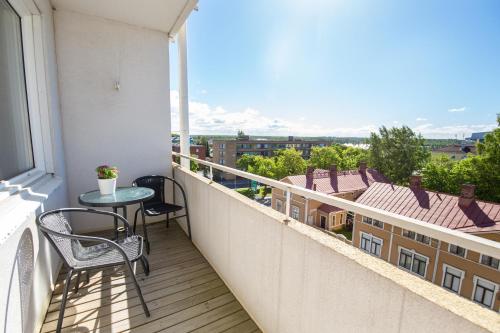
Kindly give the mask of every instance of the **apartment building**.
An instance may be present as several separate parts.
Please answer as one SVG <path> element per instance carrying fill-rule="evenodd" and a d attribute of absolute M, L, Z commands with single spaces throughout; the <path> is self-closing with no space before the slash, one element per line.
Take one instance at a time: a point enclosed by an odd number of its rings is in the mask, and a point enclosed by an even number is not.
<path fill-rule="evenodd" d="M 207 155 L 206 154 L 206 146 L 204 145 L 197 145 L 191 144 L 190 147 L 190 155 L 202 160 L 205 160 Z M 176 152 L 180 153 L 180 145 L 178 144 L 174 144 L 172 145 L 172 149 L 175 153 Z"/>
<path fill-rule="evenodd" d="M 451 159 L 456 160 L 460 160 L 466 158 L 470 154 L 476 154 L 476 146 L 473 144 L 453 144 L 443 147 L 437 148 L 432 151 L 433 155 L 447 155 Z"/>
<path fill-rule="evenodd" d="M 353 245 L 369 253 L 423 278 L 495 311 L 499 311 L 500 301 L 499 288 L 500 284 L 499 259 L 484 255 L 453 244 L 442 241 L 357 214 L 356 213 L 353 234 Z M 474 200 L 475 185 L 463 185 L 460 196 L 428 191 L 421 187 L 421 176 L 411 176 L 410 187 L 405 187 L 379 182 L 373 183 L 355 202 L 426 222 L 493 240 L 500 241 L 500 204 Z"/>
<path fill-rule="evenodd" d="M 355 200 L 375 182 L 386 182 L 387 180 L 381 173 L 376 170 L 367 168 L 366 162 L 361 162 L 358 170 L 338 171 L 336 165 L 332 165 L 329 170 L 308 168 L 305 175 L 299 175 L 286 177 L 281 181 L 297 186 L 353 201 Z M 341 228 L 347 223 L 353 223 L 354 214 L 339 208 L 297 195 L 293 194 L 291 197 L 290 215 L 296 220 L 331 231 L 337 230 Z M 272 206 L 276 211 L 285 212 L 286 197 L 283 191 L 279 189 L 273 188 L 272 193 Z"/>
<path fill-rule="evenodd" d="M 311 148 L 315 146 L 325 147 L 331 144 L 331 141 L 322 140 L 312 141 L 306 141 L 289 136 L 287 140 L 275 140 L 255 139 L 251 140 L 249 136 L 243 136 L 236 139 L 224 140 L 213 140 L 212 148 L 213 150 L 213 162 L 233 168 L 236 168 L 236 162 L 243 154 L 267 156 L 273 156 L 274 152 L 281 149 L 294 148 L 302 152 L 303 159 L 308 159 L 310 156 Z M 234 175 L 225 174 L 226 179 L 231 179 Z"/>

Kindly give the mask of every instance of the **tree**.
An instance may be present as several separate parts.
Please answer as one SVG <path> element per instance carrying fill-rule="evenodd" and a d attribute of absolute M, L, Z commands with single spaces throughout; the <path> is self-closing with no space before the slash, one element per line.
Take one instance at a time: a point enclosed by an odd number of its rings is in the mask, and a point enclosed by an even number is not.
<path fill-rule="evenodd" d="M 379 129 L 379 134 L 375 133 L 371 133 L 370 139 L 369 160 L 370 164 L 381 172 L 392 181 L 399 184 L 407 184 L 410 176 L 414 172 L 422 169 L 430 157 L 430 153 L 425 146 L 424 138 L 420 135 L 416 135 L 409 127 L 405 126 L 398 128 L 394 127 L 388 130 L 385 126 Z"/>
<path fill-rule="evenodd" d="M 197 142 L 195 142 L 199 145 L 201 145 L 205 146 L 205 155 L 206 157 L 210 157 L 210 150 L 209 143 L 207 137 L 203 136 L 201 136 L 197 138 Z"/>
<path fill-rule="evenodd" d="M 248 154 L 244 154 L 237 160 L 236 164 L 239 169 L 244 171 L 248 171 L 250 165 L 251 166 L 255 166 L 257 156 Z"/>
<path fill-rule="evenodd" d="M 448 156 L 444 155 L 440 155 L 426 164 L 422 171 L 422 176 L 423 186 L 427 189 L 448 193 L 456 193 L 457 191 L 455 180 L 452 174 L 455 162 L 451 160 Z"/>
<path fill-rule="evenodd" d="M 275 162 L 273 158 L 266 158 L 262 156 L 255 156 L 254 163 L 248 166 L 248 172 L 265 177 L 275 179 L 276 171 L 276 166 Z"/>
<path fill-rule="evenodd" d="M 290 149 L 285 149 L 275 152 L 275 173 L 274 177 L 279 180 L 285 177 L 292 175 L 297 175 L 302 174 L 306 171 L 307 165 L 306 161 L 302 157 L 301 152 L 297 151 L 294 147 Z"/>
<path fill-rule="evenodd" d="M 331 145 L 333 146 L 321 147 L 316 146 L 312 148 L 311 151 L 309 162 L 310 165 L 316 168 L 325 169 L 329 169 L 332 164 L 336 164 L 340 168 L 340 162 L 342 158 L 342 154 L 340 151 L 339 145 Z"/>
<path fill-rule="evenodd" d="M 244 137 L 245 135 L 244 131 L 240 129 L 239 129 L 237 133 L 237 137 L 240 138 Z"/>
<path fill-rule="evenodd" d="M 366 161 L 368 157 L 368 152 L 364 149 L 353 147 L 347 147 L 339 145 L 331 145 L 333 146 L 321 147 L 312 147 L 311 154 L 309 161 L 309 165 L 322 169 L 329 169 L 332 164 L 335 164 L 339 170 L 347 170 L 356 169 L 361 161 Z"/>

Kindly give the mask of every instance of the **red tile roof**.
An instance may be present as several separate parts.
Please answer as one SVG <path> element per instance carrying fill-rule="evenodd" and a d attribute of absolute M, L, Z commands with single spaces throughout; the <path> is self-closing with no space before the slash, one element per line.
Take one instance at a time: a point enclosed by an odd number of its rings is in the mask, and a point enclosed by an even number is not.
<path fill-rule="evenodd" d="M 470 233 L 500 232 L 500 204 L 476 200 L 467 207 L 462 207 L 458 205 L 458 196 L 434 192 L 421 189 L 415 190 L 405 187 L 384 183 L 377 182 L 371 185 L 356 201 L 356 202 L 387 211 L 448 228 Z"/>
<path fill-rule="evenodd" d="M 318 211 L 319 210 L 326 213 L 330 213 L 335 212 L 342 211 L 344 210 L 335 206 L 333 206 L 326 204 L 322 204 L 318 207 Z"/>
<path fill-rule="evenodd" d="M 313 189 L 313 184 L 316 184 L 316 191 L 328 194 L 333 194 L 349 192 L 361 190 L 366 190 L 373 182 L 387 182 L 387 180 L 379 171 L 372 169 L 367 169 L 365 173 L 358 170 L 338 171 L 336 177 L 330 178 L 329 171 L 321 169 L 316 169 L 313 174 L 313 179 L 309 181 L 307 180 L 306 175 L 289 176 L 284 178 L 283 181 L 302 187 L 309 189 Z"/>

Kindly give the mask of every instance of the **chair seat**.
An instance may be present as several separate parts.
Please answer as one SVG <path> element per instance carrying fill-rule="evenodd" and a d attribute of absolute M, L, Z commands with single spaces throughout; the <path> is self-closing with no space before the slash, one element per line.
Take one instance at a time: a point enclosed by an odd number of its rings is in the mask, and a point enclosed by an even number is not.
<path fill-rule="evenodd" d="M 115 248 L 105 243 L 86 247 L 78 246 L 76 250 L 74 247 L 75 257 L 78 261 L 76 266 L 88 267 L 90 266 L 94 267 L 124 263 L 124 259 L 121 253 Z M 118 241 L 117 242 L 124 251 L 131 262 L 138 260 L 142 255 L 143 240 L 141 236 L 133 235 Z"/>
<path fill-rule="evenodd" d="M 178 205 L 166 203 L 155 203 L 151 204 L 145 204 L 145 214 L 149 216 L 155 216 L 162 215 L 167 213 L 171 213 L 182 210 L 184 207 Z"/>

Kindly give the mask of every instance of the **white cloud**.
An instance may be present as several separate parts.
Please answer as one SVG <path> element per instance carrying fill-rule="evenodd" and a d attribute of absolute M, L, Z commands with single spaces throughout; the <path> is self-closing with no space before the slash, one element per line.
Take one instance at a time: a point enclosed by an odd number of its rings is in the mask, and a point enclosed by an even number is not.
<path fill-rule="evenodd" d="M 452 108 L 448 109 L 448 112 L 454 113 L 459 112 L 463 112 L 467 109 L 466 108 L 465 106 L 457 108 Z"/>
<path fill-rule="evenodd" d="M 199 92 L 204 95 L 208 93 L 208 91 L 204 89 L 203 89 Z"/>
<path fill-rule="evenodd" d="M 427 118 L 423 118 L 420 117 L 416 118 L 416 121 L 419 122 L 423 121 L 427 121 Z"/>
<path fill-rule="evenodd" d="M 477 132 L 490 131 L 496 127 L 495 123 L 489 124 L 467 125 L 456 125 L 440 126 L 436 126 L 430 123 L 419 125 L 413 128 L 414 132 L 420 133 L 427 138 L 455 138 L 461 139 L 465 137 L 469 137 L 472 132 Z"/>
<path fill-rule="evenodd" d="M 301 117 L 297 120 L 290 120 L 279 118 L 274 118 L 263 115 L 260 111 L 249 107 L 243 110 L 235 111 L 229 111 L 220 106 L 213 107 L 205 103 L 189 101 L 189 114 L 190 132 L 194 134 L 235 134 L 240 128 L 251 135 L 288 135 L 311 136 L 369 136 L 369 134 L 378 128 L 374 125 L 363 125 L 355 128 L 347 127 L 341 127 L 335 128 L 310 122 L 306 117 Z M 178 112 L 179 98 L 178 91 L 171 91 L 172 118 L 172 131 L 179 131 L 179 116 Z"/>

